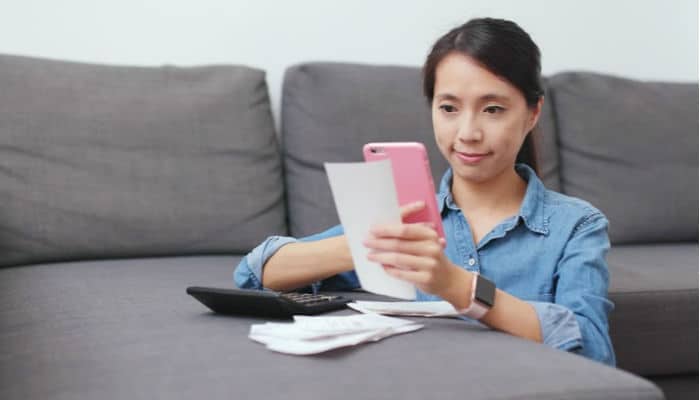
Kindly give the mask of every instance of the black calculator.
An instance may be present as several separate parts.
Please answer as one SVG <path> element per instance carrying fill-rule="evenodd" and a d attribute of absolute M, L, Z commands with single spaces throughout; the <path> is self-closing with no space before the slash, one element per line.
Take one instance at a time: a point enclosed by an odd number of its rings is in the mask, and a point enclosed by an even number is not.
<path fill-rule="evenodd" d="M 209 287 L 189 287 L 185 291 L 216 313 L 235 315 L 246 315 L 277 318 L 290 318 L 294 315 L 313 315 L 344 308 L 351 299 L 342 296 L 291 292 L 280 292 L 261 290 L 213 288 Z"/>

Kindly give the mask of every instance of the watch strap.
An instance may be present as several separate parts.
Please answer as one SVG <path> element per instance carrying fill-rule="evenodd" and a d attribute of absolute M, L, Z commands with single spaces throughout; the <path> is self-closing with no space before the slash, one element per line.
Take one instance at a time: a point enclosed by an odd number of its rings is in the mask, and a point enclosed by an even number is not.
<path fill-rule="evenodd" d="M 482 277 L 481 278 L 478 272 L 472 272 L 474 276 L 473 280 L 471 297 L 469 307 L 459 310 L 460 314 L 461 314 L 473 319 L 478 320 L 484 317 L 491 308 L 491 306 L 481 302 L 476 296 L 477 291 L 477 287 L 480 279 L 486 279 Z"/>

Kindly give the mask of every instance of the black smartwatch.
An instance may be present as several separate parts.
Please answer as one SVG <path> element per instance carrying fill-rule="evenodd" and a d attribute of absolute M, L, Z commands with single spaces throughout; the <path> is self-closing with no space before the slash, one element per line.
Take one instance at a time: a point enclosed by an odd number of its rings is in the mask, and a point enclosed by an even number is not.
<path fill-rule="evenodd" d="M 479 320 L 493 307 L 495 298 L 496 288 L 494 283 L 480 275 L 478 272 L 472 272 L 474 276 L 470 305 L 467 308 L 460 310 L 460 314 L 465 315 L 473 319 Z"/>

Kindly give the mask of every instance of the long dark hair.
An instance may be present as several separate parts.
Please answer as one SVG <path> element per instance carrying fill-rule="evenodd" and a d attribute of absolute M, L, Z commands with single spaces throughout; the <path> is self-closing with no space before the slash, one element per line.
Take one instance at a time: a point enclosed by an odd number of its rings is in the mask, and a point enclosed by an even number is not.
<path fill-rule="evenodd" d="M 502 19 L 480 18 L 471 20 L 460 26 L 453 29 L 437 40 L 429 54 L 423 67 L 423 91 L 430 105 L 433 101 L 437 66 L 449 53 L 458 52 L 468 56 L 480 63 L 491 72 L 507 80 L 521 92 L 529 108 L 534 108 L 544 93 L 541 77 L 540 50 L 527 33 L 514 22 Z M 539 174 L 534 134 L 537 128 L 528 133 L 515 161 L 528 164 Z"/>

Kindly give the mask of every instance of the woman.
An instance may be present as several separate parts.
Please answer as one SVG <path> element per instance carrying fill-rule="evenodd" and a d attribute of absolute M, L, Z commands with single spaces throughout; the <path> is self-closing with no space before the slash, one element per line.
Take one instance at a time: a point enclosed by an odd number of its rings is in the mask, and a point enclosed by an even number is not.
<path fill-rule="evenodd" d="M 522 153 L 533 150 L 530 137 L 540 115 L 544 95 L 541 84 L 539 50 L 528 34 L 513 22 L 486 18 L 473 20 L 448 32 L 435 43 L 423 67 L 424 92 L 431 107 L 436 144 L 450 166 L 440 184 L 438 199 L 446 240 L 442 241 L 431 227 L 419 224 L 380 225 L 373 228 L 364 243 L 370 250 L 369 259 L 382 264 L 388 274 L 415 284 L 419 290 L 418 300 L 445 300 L 489 327 L 615 366 L 615 358 L 608 332 L 608 315 L 614 305 L 607 299 L 608 273 L 605 257 L 609 248 L 608 221 L 602 213 L 587 202 L 547 190 L 531 167 L 516 161 Z M 322 233 L 298 240 L 290 237 L 270 237 L 244 258 L 234 272 L 238 287 L 289 290 L 311 285 L 314 290 L 341 290 L 360 287 L 341 225 Z M 475 295 L 490 285 L 495 284 L 490 303 Z M 402 207 L 403 216 L 421 209 L 422 203 Z"/>

